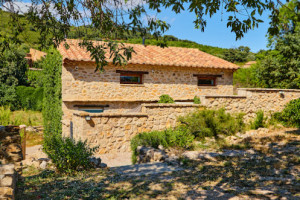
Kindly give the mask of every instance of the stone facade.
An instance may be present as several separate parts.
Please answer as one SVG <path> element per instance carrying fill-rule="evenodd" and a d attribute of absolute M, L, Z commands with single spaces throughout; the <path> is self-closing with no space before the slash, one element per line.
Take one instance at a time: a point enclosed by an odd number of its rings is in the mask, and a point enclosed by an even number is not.
<path fill-rule="evenodd" d="M 104 153 L 123 152 L 130 151 L 130 139 L 139 133 L 148 131 L 161 130 L 175 126 L 177 117 L 188 113 L 198 109 L 202 109 L 203 107 L 199 105 L 163 104 L 142 104 L 142 112 L 136 113 L 103 113 L 95 114 L 83 112 L 75 112 L 73 116 L 73 137 L 76 139 L 87 140 L 91 146 L 100 146 L 98 153 L 102 154 Z M 91 120 L 86 120 L 85 116 L 91 116 Z"/>
<path fill-rule="evenodd" d="M 201 103 L 208 108 L 216 109 L 219 108 L 225 108 L 225 110 L 231 113 L 236 113 L 241 112 L 245 113 L 245 120 L 247 121 L 255 117 L 258 110 L 263 110 L 267 116 L 273 113 L 282 111 L 285 105 L 292 100 L 300 98 L 300 90 L 290 89 L 274 89 L 252 88 L 237 88 L 237 95 L 217 96 L 219 95 L 201 96 Z"/>
<path fill-rule="evenodd" d="M 103 73 L 95 72 L 95 64 L 91 62 L 73 62 L 69 61 L 63 63 L 62 74 L 62 97 L 63 103 L 62 107 L 63 113 L 63 133 L 66 137 L 70 135 L 70 130 L 69 126 L 73 126 L 73 113 L 79 110 L 78 105 L 82 106 L 87 105 L 109 105 L 104 108 L 104 113 L 133 113 L 140 112 L 142 102 L 145 103 L 157 102 L 162 94 L 168 94 L 176 101 L 191 101 L 196 96 L 218 94 L 233 94 L 233 88 L 232 82 L 233 76 L 233 70 L 225 69 L 215 69 L 191 67 L 160 66 L 144 65 L 129 65 L 124 67 L 108 65 Z M 139 71 L 144 71 L 149 73 L 143 75 L 143 84 L 120 84 L 120 73 L 117 73 L 116 70 Z M 201 74 L 222 75 L 222 77 L 217 77 L 216 82 L 216 86 L 197 86 L 197 78 L 193 74 Z"/>
<path fill-rule="evenodd" d="M 232 83 L 233 75 L 233 70 L 211 69 L 207 69 L 191 67 L 176 67 L 140 65 L 130 65 L 123 67 L 110 66 L 106 67 L 104 72 L 95 72 L 95 64 L 84 62 L 74 62 L 72 63 L 64 64 L 62 71 L 62 91 L 63 101 L 135 101 L 158 100 L 160 95 L 164 94 L 168 94 L 176 100 L 180 100 L 193 99 L 194 95 L 225 94 L 233 94 L 233 89 Z M 137 85 L 120 84 L 120 73 L 116 73 L 116 70 L 141 71 L 145 71 L 150 74 L 143 74 L 143 84 Z M 197 87 L 197 77 L 192 76 L 195 74 L 223 74 L 223 76 L 217 78 L 217 87 Z"/>
<path fill-rule="evenodd" d="M 0 199 L 14 199 L 14 194 L 17 178 L 18 180 L 18 174 L 21 174 L 22 167 L 21 162 L 23 158 L 22 156 L 21 141 L 21 137 L 19 133 L 19 127 L 11 126 L 4 127 L 0 125 L 0 145 L 1 143 L 0 150 Z"/>

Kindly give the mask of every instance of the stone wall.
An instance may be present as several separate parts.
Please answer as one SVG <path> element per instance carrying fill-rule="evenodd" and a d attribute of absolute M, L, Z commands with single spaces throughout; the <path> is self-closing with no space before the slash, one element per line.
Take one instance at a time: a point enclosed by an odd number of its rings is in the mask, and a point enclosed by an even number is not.
<path fill-rule="evenodd" d="M 14 195 L 15 185 L 18 178 L 18 174 L 21 174 L 22 167 L 21 162 L 23 158 L 22 156 L 21 141 L 21 137 L 19 133 L 20 128 L 15 126 L 0 126 L 0 183 L 0 199 L 14 199 Z"/>
<path fill-rule="evenodd" d="M 139 133 L 149 131 L 158 130 L 162 130 L 166 128 L 173 127 L 176 125 L 176 120 L 178 116 L 183 115 L 197 109 L 202 109 L 203 107 L 199 105 L 189 104 L 190 105 L 172 104 L 142 104 L 141 113 L 106 113 L 94 114 L 83 112 L 75 112 L 73 116 L 73 137 L 76 139 L 88 140 L 91 146 L 100 146 L 99 153 L 101 154 L 106 153 L 123 152 L 130 151 L 130 139 Z M 91 120 L 86 120 L 85 116 L 91 116 Z"/>
<path fill-rule="evenodd" d="M 142 65 L 129 65 L 125 67 L 107 66 L 104 72 L 94 72 L 96 64 L 87 62 L 70 62 L 63 65 L 62 72 L 62 98 L 63 102 L 62 106 L 63 114 L 63 133 L 65 137 L 70 135 L 70 129 L 73 113 L 80 109 L 75 105 L 109 105 L 103 109 L 105 113 L 132 113 L 139 112 L 142 103 L 150 103 L 157 102 L 161 94 L 168 94 L 177 101 L 185 101 L 192 100 L 194 96 L 218 94 L 233 94 L 233 88 L 232 84 L 233 74 L 233 70 L 215 69 L 207 69 L 191 67 L 160 66 Z M 145 71 L 150 74 L 143 74 L 143 84 L 139 85 L 133 84 L 120 84 L 120 73 L 116 73 L 116 70 Z M 197 86 L 197 77 L 192 76 L 195 74 L 222 74 L 222 77 L 218 77 L 216 81 L 216 86 Z"/>
<path fill-rule="evenodd" d="M 232 94 L 233 90 L 232 80 L 233 80 L 233 70 L 217 69 L 208 69 L 192 67 L 159 66 L 145 65 L 129 65 L 125 67 L 115 66 L 110 65 L 106 67 L 104 72 L 95 72 L 95 64 L 86 62 L 72 62 L 64 65 L 62 71 L 62 97 L 64 102 L 75 101 L 133 101 L 154 100 L 158 100 L 160 95 L 164 94 L 168 94 L 177 100 L 182 99 L 182 100 L 191 99 L 196 95 L 221 94 Z M 120 73 L 117 73 L 116 70 L 141 71 L 149 72 L 143 75 L 143 84 L 120 84 Z M 197 77 L 192 76 L 195 74 L 222 74 L 223 76 L 217 78 L 215 87 L 197 87 Z"/>
<path fill-rule="evenodd" d="M 235 113 L 242 112 L 246 114 L 245 117 L 246 121 L 255 117 L 258 110 L 263 110 L 267 116 L 273 113 L 282 111 L 285 105 L 292 100 L 300 98 L 300 90 L 290 89 L 273 89 L 251 88 L 237 88 L 238 95 L 231 95 L 224 96 L 226 95 L 220 96 L 216 95 L 212 96 L 201 96 L 201 103 L 206 107 L 215 109 L 224 107 L 229 113 Z"/>

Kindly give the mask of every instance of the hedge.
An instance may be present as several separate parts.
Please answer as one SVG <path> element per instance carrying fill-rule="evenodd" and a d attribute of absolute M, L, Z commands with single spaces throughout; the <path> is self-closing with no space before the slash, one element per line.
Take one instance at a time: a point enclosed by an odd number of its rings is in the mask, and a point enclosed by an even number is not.
<path fill-rule="evenodd" d="M 18 104 L 19 108 L 30 110 L 32 110 L 41 111 L 43 106 L 43 88 L 41 87 L 36 88 L 32 87 L 21 86 L 17 86 L 16 88 L 16 92 Z"/>

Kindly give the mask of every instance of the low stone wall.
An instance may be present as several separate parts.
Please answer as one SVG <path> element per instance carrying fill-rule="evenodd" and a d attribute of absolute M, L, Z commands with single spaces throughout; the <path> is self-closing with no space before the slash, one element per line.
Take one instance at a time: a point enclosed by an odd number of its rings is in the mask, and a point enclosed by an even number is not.
<path fill-rule="evenodd" d="M 21 162 L 23 158 L 22 154 L 21 143 L 20 128 L 16 126 L 0 126 L 0 183 L 0 199 L 14 199 L 14 192 L 17 179 L 19 174 L 21 174 L 22 166 Z"/>
<path fill-rule="evenodd" d="M 255 117 L 258 110 L 263 110 L 267 116 L 271 114 L 271 113 L 278 112 L 282 111 L 285 105 L 292 100 L 300 98 L 300 90 L 290 89 L 273 89 L 251 88 L 237 88 L 238 95 L 224 96 L 201 96 L 201 103 L 208 108 L 212 108 L 215 109 L 224 107 L 228 112 L 232 113 L 236 113 L 241 112 L 245 113 L 245 121 L 249 120 Z"/>
<path fill-rule="evenodd" d="M 6 164 L 4 165 L 0 165 L 0 199 L 14 199 L 14 195 L 16 186 L 16 184 L 18 177 L 16 172 L 14 169 L 14 164 Z"/>
<path fill-rule="evenodd" d="M 105 113 L 95 114 L 83 112 L 78 112 L 74 113 L 72 121 L 73 125 L 73 136 L 77 141 L 78 139 L 87 140 L 91 146 L 99 146 L 99 154 L 118 152 L 125 152 L 130 151 L 130 140 L 139 133 L 148 131 L 161 130 L 175 126 L 177 117 L 185 114 L 197 109 L 202 109 L 202 105 L 187 104 L 189 105 L 179 104 L 142 104 L 141 113 Z M 87 116 L 91 116 L 91 120 L 87 120 Z"/>

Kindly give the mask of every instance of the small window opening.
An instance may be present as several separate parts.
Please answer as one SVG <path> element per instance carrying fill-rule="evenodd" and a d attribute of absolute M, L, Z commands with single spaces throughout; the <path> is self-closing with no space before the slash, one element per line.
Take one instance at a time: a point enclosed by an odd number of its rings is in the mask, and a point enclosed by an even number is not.
<path fill-rule="evenodd" d="M 120 83 L 123 84 L 142 84 L 142 74 L 136 74 L 132 73 L 132 74 L 125 73 L 121 73 L 120 76 Z"/>
<path fill-rule="evenodd" d="M 206 78 L 202 77 L 198 77 L 198 86 L 215 86 L 216 84 L 216 78 L 214 77 L 204 77 Z"/>

